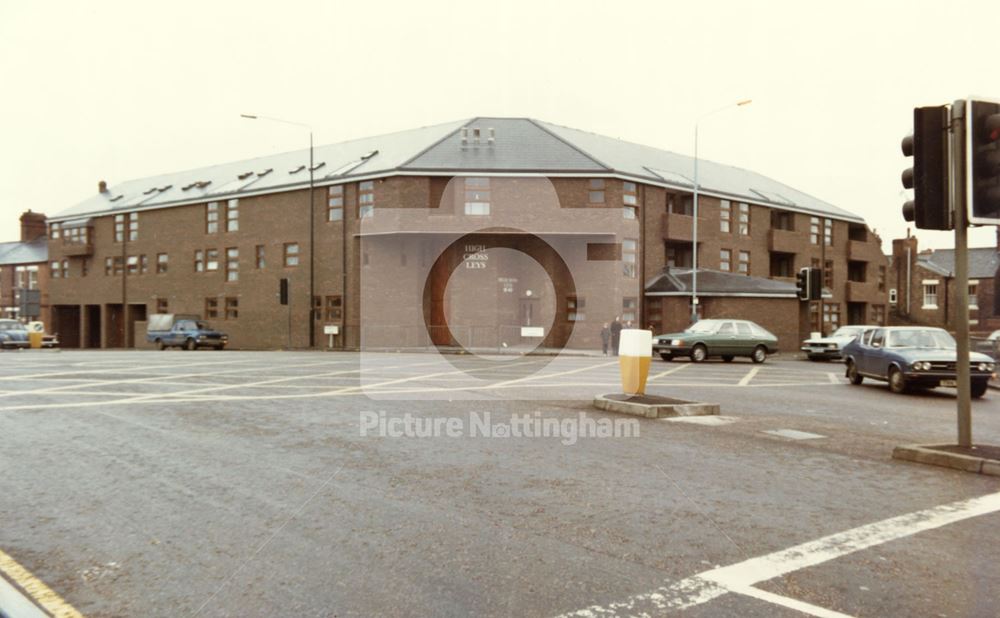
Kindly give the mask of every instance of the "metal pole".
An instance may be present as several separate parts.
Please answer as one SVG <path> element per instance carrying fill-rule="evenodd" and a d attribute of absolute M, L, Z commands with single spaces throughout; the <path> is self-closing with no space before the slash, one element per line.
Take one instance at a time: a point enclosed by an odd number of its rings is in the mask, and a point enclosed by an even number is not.
<path fill-rule="evenodd" d="M 957 407 L 958 445 L 964 447 L 972 447 L 970 360 L 968 293 L 967 208 L 964 186 L 965 132 L 960 123 L 965 121 L 964 101 L 955 101 L 951 108 L 951 114 L 949 171 L 951 178 L 951 202 L 955 232 L 955 278 L 957 306 L 954 315 L 954 326 L 957 342 Z M 947 297 L 947 287 L 943 291 Z"/>
<path fill-rule="evenodd" d="M 825 257 L 827 218 L 820 218 L 820 236 L 819 238 L 821 246 L 820 269 L 820 292 L 818 306 L 819 328 L 822 337 L 826 335 L 824 310 L 823 291 L 825 285 L 826 262 Z"/>
<path fill-rule="evenodd" d="M 316 313 L 314 272 L 315 258 L 315 240 L 314 229 L 315 225 L 314 202 L 314 160 L 313 133 L 310 128 L 309 139 L 309 229 L 310 237 L 309 278 L 309 349 L 313 348 L 315 344 L 315 326 L 317 317 Z"/>
<path fill-rule="evenodd" d="M 698 124 L 696 121 L 695 126 L 694 161 L 693 196 L 692 261 L 692 287 L 691 316 L 690 320 L 692 324 L 698 321 L 697 312 L 698 299 L 697 294 L 697 279 L 698 251 L 697 247 L 698 233 L 699 196 L 698 159 Z"/>

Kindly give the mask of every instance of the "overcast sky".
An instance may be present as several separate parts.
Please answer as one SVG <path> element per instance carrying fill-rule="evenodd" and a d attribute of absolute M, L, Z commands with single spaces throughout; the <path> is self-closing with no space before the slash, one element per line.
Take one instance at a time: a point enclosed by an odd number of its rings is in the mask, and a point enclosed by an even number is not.
<path fill-rule="evenodd" d="M 694 119 L 704 112 L 749 97 L 754 103 L 703 120 L 699 150 L 704 158 L 752 169 L 865 217 L 886 243 L 906 234 L 899 174 L 906 165 L 898 144 L 910 128 L 913 106 L 945 103 L 972 94 L 1000 97 L 996 28 L 1000 15 L 999 2 L 607 2 L 440 2 L 190 2 L 151 3 L 90 0 L 86 2 L 0 2 L 0 241 L 17 239 L 17 216 L 27 208 L 53 215 L 92 195 L 102 178 L 110 183 L 305 147 L 308 136 L 295 127 L 241 119 L 243 111 L 312 123 L 318 145 L 480 115 L 527 116 L 692 155 Z M 921 247 L 952 247 L 952 233 L 919 231 Z M 995 227 L 972 230 L 971 246 L 993 245 Z"/>

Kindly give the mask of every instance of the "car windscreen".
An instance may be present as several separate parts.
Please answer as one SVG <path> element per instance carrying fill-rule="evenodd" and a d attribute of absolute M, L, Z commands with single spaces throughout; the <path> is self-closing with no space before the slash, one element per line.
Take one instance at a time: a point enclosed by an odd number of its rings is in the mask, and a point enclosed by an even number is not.
<path fill-rule="evenodd" d="M 693 333 L 714 333 L 717 329 L 720 323 L 718 320 L 702 320 L 687 328 L 684 332 Z"/>
<path fill-rule="evenodd" d="M 200 330 L 209 330 L 210 328 L 207 322 L 199 321 L 197 323 L 197 328 Z"/>
<path fill-rule="evenodd" d="M 11 322 L 0 322 L 0 331 L 22 331 L 27 330 L 25 326 L 17 322 L 9 321 Z"/>
<path fill-rule="evenodd" d="M 832 335 L 832 337 L 854 337 L 862 331 L 863 329 L 856 327 L 841 327 L 835 331 Z"/>
<path fill-rule="evenodd" d="M 888 338 L 887 347 L 896 348 L 913 347 L 939 349 L 953 349 L 957 346 L 955 340 L 946 331 L 933 329 L 905 329 L 888 332 Z"/>

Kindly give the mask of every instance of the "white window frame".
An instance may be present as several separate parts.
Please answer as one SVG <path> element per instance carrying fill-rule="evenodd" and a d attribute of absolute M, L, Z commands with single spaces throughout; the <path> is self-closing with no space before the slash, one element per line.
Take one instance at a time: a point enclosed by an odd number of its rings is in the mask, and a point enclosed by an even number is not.
<path fill-rule="evenodd" d="M 938 310 L 938 306 L 937 302 L 938 298 L 938 292 L 939 280 L 922 280 L 922 309 Z M 934 286 L 934 290 L 933 297 L 934 303 L 928 303 L 928 286 Z"/>

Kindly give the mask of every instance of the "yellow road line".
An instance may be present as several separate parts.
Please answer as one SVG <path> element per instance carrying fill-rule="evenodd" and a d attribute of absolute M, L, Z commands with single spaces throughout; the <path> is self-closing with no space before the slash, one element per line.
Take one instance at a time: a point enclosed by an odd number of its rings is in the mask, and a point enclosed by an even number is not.
<path fill-rule="evenodd" d="M 0 550 L 0 576 L 6 577 L 29 595 L 34 603 L 40 606 L 54 618 L 83 618 L 82 614 L 70 605 L 60 596 L 7 554 Z"/>

